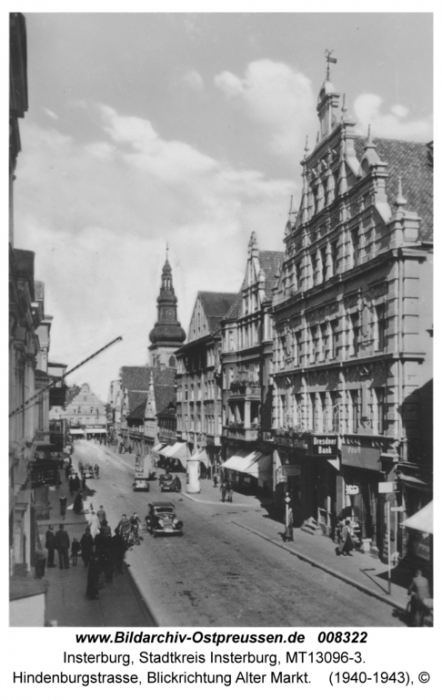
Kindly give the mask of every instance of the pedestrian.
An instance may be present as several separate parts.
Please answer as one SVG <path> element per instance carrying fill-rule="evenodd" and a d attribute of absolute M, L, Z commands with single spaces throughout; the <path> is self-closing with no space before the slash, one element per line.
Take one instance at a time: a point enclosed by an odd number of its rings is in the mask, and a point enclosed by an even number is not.
<path fill-rule="evenodd" d="M 49 524 L 46 534 L 45 547 L 48 551 L 48 557 L 47 564 L 48 568 L 54 568 L 55 566 L 54 562 L 55 544 L 55 535 L 53 531 L 53 526 Z"/>
<path fill-rule="evenodd" d="M 75 490 L 75 479 L 74 475 L 71 474 L 69 477 L 69 492 L 71 496 L 72 496 Z"/>
<path fill-rule="evenodd" d="M 88 519 L 89 521 L 89 525 L 92 537 L 95 538 L 95 537 L 98 533 L 100 528 L 100 523 L 98 518 L 96 514 L 93 509 L 92 509 Z"/>
<path fill-rule="evenodd" d="M 76 514 L 81 514 L 83 511 L 84 506 L 83 505 L 83 499 L 82 494 L 80 491 L 76 496 L 74 500 L 74 502 L 73 509 Z"/>
<path fill-rule="evenodd" d="M 90 531 L 90 527 L 87 527 L 80 541 L 80 545 L 82 558 L 85 566 L 87 569 L 93 549 L 93 538 Z"/>
<path fill-rule="evenodd" d="M 71 469 L 70 464 L 67 464 L 65 467 L 65 475 L 66 481 L 69 481 L 70 471 Z"/>
<path fill-rule="evenodd" d="M 126 514 L 123 514 L 117 526 L 117 530 L 120 535 L 121 533 L 121 535 L 125 541 L 127 543 L 129 539 L 131 528 L 131 526 L 130 522 L 127 518 Z"/>
<path fill-rule="evenodd" d="M 226 492 L 227 502 L 232 503 L 233 497 L 233 488 L 231 482 L 229 482 L 231 481 L 227 482 L 227 490 Z"/>
<path fill-rule="evenodd" d="M 113 557 L 115 568 L 118 573 L 123 574 L 123 565 L 125 553 L 127 548 L 126 543 L 122 535 L 118 532 L 116 527 L 114 536 L 112 538 L 112 549 Z"/>
<path fill-rule="evenodd" d="M 99 468 L 98 464 L 95 464 L 94 470 L 95 474 L 95 478 L 99 479 Z"/>
<path fill-rule="evenodd" d="M 92 552 L 90 557 L 88 570 L 87 583 L 86 596 L 90 599 L 99 599 L 98 589 L 98 585 L 101 572 L 101 564 L 99 558 L 96 553 Z"/>
<path fill-rule="evenodd" d="M 82 491 L 85 491 L 86 489 L 86 476 L 84 472 L 84 470 L 81 477 L 81 487 Z"/>
<path fill-rule="evenodd" d="M 103 507 L 103 505 L 100 505 L 98 510 L 97 512 L 97 516 L 101 524 L 103 520 L 106 520 L 106 513 Z"/>
<path fill-rule="evenodd" d="M 225 502 L 227 490 L 227 483 L 224 478 L 221 484 L 220 488 L 221 492 L 221 498 L 222 502 Z"/>
<path fill-rule="evenodd" d="M 34 560 L 35 578 L 40 579 L 44 577 L 45 573 L 46 557 L 42 549 L 39 546 L 35 551 Z"/>
<path fill-rule="evenodd" d="M 80 481 L 78 474 L 75 474 L 74 479 L 74 491 L 79 491 L 81 486 Z"/>
<path fill-rule="evenodd" d="M 71 558 L 73 566 L 77 566 L 77 562 L 78 556 L 80 549 L 80 544 L 76 538 L 73 538 L 73 540 L 71 548 Z"/>
<path fill-rule="evenodd" d="M 101 521 L 100 530 L 100 532 L 106 536 L 111 535 L 111 529 L 106 519 L 105 519 Z"/>
<path fill-rule="evenodd" d="M 64 525 L 60 523 L 58 530 L 55 535 L 55 546 L 58 552 L 59 564 L 59 568 L 62 569 L 64 568 L 69 569 L 69 555 L 70 539 L 68 533 L 64 529 Z"/>
<path fill-rule="evenodd" d="M 64 519 L 66 514 L 67 504 L 67 496 L 64 496 L 62 492 L 59 499 L 60 509 L 60 516 Z"/>
<path fill-rule="evenodd" d="M 286 526 L 283 538 L 284 541 L 293 541 L 293 512 L 292 508 L 290 504 L 287 505 L 286 520 Z"/>
<path fill-rule="evenodd" d="M 418 569 L 415 573 L 411 584 L 410 584 L 407 595 L 411 597 L 411 606 L 412 624 L 414 627 L 418 627 L 422 626 L 423 618 L 426 610 L 432 610 L 433 606 L 433 602 L 430 591 L 428 579 L 423 574 L 422 570 Z"/>
<path fill-rule="evenodd" d="M 345 556 L 352 556 L 351 552 L 354 548 L 352 533 L 351 522 L 349 518 L 347 518 L 342 529 L 341 534 L 341 541 L 339 546 L 337 547 L 336 552 L 337 555 L 343 554 Z"/>
<path fill-rule="evenodd" d="M 218 478 L 216 474 L 214 474 L 213 479 L 213 484 L 216 489 L 218 482 Z"/>

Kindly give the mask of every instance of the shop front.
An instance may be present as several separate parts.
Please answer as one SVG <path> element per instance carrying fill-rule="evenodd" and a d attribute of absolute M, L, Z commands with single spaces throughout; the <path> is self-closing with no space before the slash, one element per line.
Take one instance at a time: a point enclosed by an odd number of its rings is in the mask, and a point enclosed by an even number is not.
<path fill-rule="evenodd" d="M 426 575 L 432 578 L 433 560 L 433 533 L 434 529 L 433 512 L 433 500 L 418 511 L 403 521 L 402 526 L 408 536 L 407 541 L 407 558 L 414 568 L 421 568 Z"/>
<path fill-rule="evenodd" d="M 385 497 L 379 494 L 379 483 L 385 482 L 385 475 L 382 470 L 381 453 L 381 447 L 376 447 L 370 444 L 356 443 L 354 444 L 342 444 L 342 473 L 337 480 L 337 517 L 340 521 L 348 516 L 352 519 L 357 533 L 363 540 L 370 540 L 382 552 L 385 531 Z"/>
<path fill-rule="evenodd" d="M 241 450 L 229 458 L 222 464 L 223 476 L 238 489 L 242 489 L 254 491 L 257 488 L 265 488 L 272 482 L 272 455 L 257 451 L 249 452 Z"/>

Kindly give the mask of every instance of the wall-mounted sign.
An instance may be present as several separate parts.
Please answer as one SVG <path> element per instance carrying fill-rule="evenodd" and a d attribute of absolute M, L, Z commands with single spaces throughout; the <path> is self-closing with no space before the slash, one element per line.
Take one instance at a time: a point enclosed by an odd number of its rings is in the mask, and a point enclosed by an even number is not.
<path fill-rule="evenodd" d="M 360 445 L 344 445 L 342 447 L 342 464 L 349 466 L 363 468 L 377 471 L 381 471 L 381 461 L 380 459 L 381 449 L 376 447 L 371 447 Z"/>
<path fill-rule="evenodd" d="M 354 496 L 359 494 L 359 486 L 357 485 L 346 485 L 345 490 L 346 490 L 346 494 L 350 496 Z"/>
<path fill-rule="evenodd" d="M 396 491 L 397 489 L 397 483 L 395 482 L 380 482 L 378 485 L 378 492 L 381 493 L 392 493 Z"/>
<path fill-rule="evenodd" d="M 336 457 L 338 448 L 338 440 L 337 435 L 313 435 L 312 438 L 311 454 L 313 455 L 331 457 Z"/>

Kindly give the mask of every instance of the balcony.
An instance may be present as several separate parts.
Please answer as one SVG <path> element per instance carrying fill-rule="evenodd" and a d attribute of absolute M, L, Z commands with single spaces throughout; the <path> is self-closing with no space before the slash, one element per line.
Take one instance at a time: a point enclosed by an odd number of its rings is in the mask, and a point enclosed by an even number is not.
<path fill-rule="evenodd" d="M 241 379 L 241 380 L 231 381 L 228 399 L 233 399 L 246 398 L 260 400 L 261 396 L 261 386 L 258 380 Z"/>
<path fill-rule="evenodd" d="M 250 427 L 244 427 L 243 421 L 229 421 L 223 428 L 223 437 L 228 437 L 234 439 L 253 442 L 259 439 L 260 426 L 258 422 L 254 422 Z"/>

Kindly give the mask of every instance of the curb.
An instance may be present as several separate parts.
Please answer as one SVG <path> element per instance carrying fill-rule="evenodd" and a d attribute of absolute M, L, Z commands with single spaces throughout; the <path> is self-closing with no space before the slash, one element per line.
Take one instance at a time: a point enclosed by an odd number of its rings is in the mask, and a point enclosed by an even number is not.
<path fill-rule="evenodd" d="M 129 581 L 132 588 L 145 612 L 152 622 L 152 626 L 156 627 L 160 627 L 162 626 L 157 619 L 151 610 L 141 589 L 137 581 L 137 578 L 132 569 L 132 565 L 127 565 L 125 561 L 124 565 L 128 575 Z"/>
<path fill-rule="evenodd" d="M 241 528 L 246 530 L 283 549 L 293 555 L 315 567 L 320 569 L 333 576 L 358 589 L 362 592 L 376 598 L 381 601 L 402 612 L 406 612 L 406 607 L 394 600 L 376 592 L 359 583 L 345 575 L 316 561 L 296 550 L 289 548 L 284 544 L 274 540 L 267 536 L 255 530 L 236 521 L 232 520 L 231 522 Z"/>
<path fill-rule="evenodd" d="M 209 501 L 195 498 L 188 494 L 182 491 L 181 495 L 196 503 L 206 504 L 211 505 L 220 505 L 224 502 L 220 501 Z M 259 507 L 255 504 L 242 503 L 234 502 L 236 503 L 225 502 L 224 505 L 228 506 L 249 507 L 256 508 Z"/>

